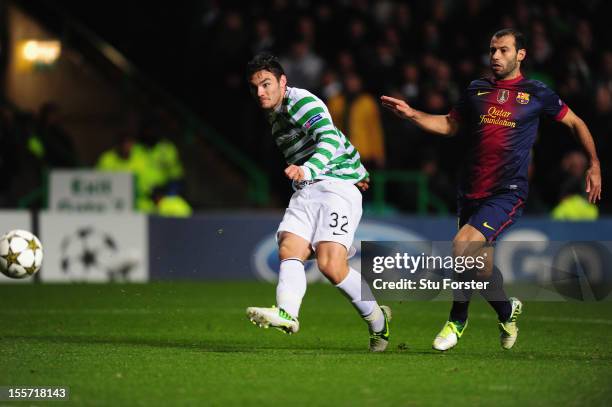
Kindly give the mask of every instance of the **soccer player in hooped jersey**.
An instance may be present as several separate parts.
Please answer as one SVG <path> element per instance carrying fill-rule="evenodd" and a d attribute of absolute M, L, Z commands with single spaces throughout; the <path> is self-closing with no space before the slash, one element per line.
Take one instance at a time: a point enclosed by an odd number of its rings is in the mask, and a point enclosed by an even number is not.
<path fill-rule="evenodd" d="M 483 270 L 471 270 L 472 277 L 489 281 L 488 288 L 480 292 L 498 314 L 501 346 L 509 350 L 517 340 L 518 330 L 516 320 L 522 309 L 522 303 L 516 298 L 508 298 L 503 289 L 503 279 L 500 272 L 492 263 L 492 243 L 520 217 L 528 192 L 527 174 L 531 149 L 535 141 L 540 115 L 544 114 L 566 125 L 577 138 L 589 157 L 590 166 L 586 174 L 586 191 L 590 202 L 595 203 L 600 199 L 601 189 L 600 166 L 592 136 L 584 122 L 550 89 L 541 82 L 523 77 L 520 68 L 526 56 L 525 42 L 522 34 L 512 29 L 503 29 L 494 34 L 490 43 L 490 66 L 493 77 L 479 79 L 472 82 L 448 115 L 433 115 L 415 110 L 403 101 L 386 96 L 381 96 L 382 104 L 401 118 L 410 120 L 426 131 L 445 136 L 453 136 L 461 126 L 468 140 L 468 148 L 463 160 L 458 191 L 458 232 L 453 241 L 453 254 L 457 256 L 488 253 L 489 260 Z M 472 291 L 455 291 L 449 318 L 434 340 L 433 348 L 442 351 L 452 348 L 463 334 L 468 322 L 468 307 Z"/>
<path fill-rule="evenodd" d="M 360 190 L 366 190 L 368 173 L 361 163 L 359 154 L 340 130 L 335 127 L 327 108 L 321 100 L 307 90 L 289 87 L 282 67 L 276 58 L 267 54 L 259 54 L 247 65 L 247 76 L 252 95 L 267 115 L 272 128 L 272 136 L 288 164 L 284 171 L 287 178 L 293 181 L 294 193 L 277 232 L 280 261 L 279 279 L 276 291 L 277 306 L 271 308 L 247 307 L 247 316 L 253 323 L 266 328 L 271 326 L 288 333 L 295 333 L 299 330 L 298 314 L 306 288 L 304 262 L 314 253 L 320 270 L 350 301 L 368 325 L 370 334 L 369 351 L 380 352 L 385 350 L 388 343 L 391 312 L 388 307 L 378 305 L 367 285 L 362 283 L 361 274 L 347 265 L 353 239 L 362 214 L 362 198 Z"/>

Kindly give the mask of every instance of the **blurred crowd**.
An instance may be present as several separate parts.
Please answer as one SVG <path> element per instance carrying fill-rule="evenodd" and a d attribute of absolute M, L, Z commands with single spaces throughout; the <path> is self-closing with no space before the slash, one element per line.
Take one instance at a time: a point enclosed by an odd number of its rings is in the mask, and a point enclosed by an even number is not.
<path fill-rule="evenodd" d="M 150 5 L 145 23 L 134 26 L 132 14 L 141 11 L 141 4 L 125 3 L 125 12 L 118 16 L 114 8 L 95 11 L 103 17 L 91 20 L 91 28 L 107 38 L 156 81 L 183 100 L 226 139 L 247 154 L 269 175 L 274 192 L 290 192 L 282 171 L 284 163 L 271 138 L 266 121 L 250 97 L 244 73 L 246 62 L 255 54 L 265 50 L 279 56 L 288 76 L 289 85 L 309 89 L 326 101 L 336 125 L 352 138 L 369 170 L 410 170 L 426 175 L 430 192 L 452 213 L 455 207 L 455 179 L 463 145 L 461 137 L 443 139 L 423 132 L 411 124 L 381 110 L 378 98 L 383 94 L 399 97 L 425 112 L 446 114 L 471 80 L 488 75 L 488 46 L 492 33 L 501 28 L 516 27 L 526 35 L 529 45 L 523 74 L 549 84 L 590 127 L 598 147 L 604 182 L 600 212 L 612 213 L 612 201 L 607 199 L 612 151 L 612 51 L 609 19 L 612 3 L 602 0 L 575 2 L 513 0 L 501 3 L 490 0 L 371 1 L 365 0 L 257 0 L 246 2 L 212 0 L 181 2 L 168 11 L 166 4 Z M 588 162 L 566 128 L 550 120 L 542 120 L 530 170 L 531 188 L 527 214 L 553 215 L 557 218 L 592 218 L 594 208 L 584 204 L 584 173 Z M 71 141 L 57 122 L 57 106 L 48 103 L 36 114 L 16 114 L 12 109 L 1 106 L 0 169 L 13 173 L 16 169 L 40 178 L 40 168 L 80 166 Z M 181 160 L 174 150 L 145 123 L 136 133 L 118 135 L 115 148 L 101 153 L 97 167 L 109 169 L 129 168 L 135 171 L 162 159 Z M 143 171 L 138 189 L 147 202 L 138 203 L 144 211 L 156 207 L 160 191 L 175 195 L 186 168 L 160 163 L 169 172 L 161 176 Z M 415 212 L 418 199 L 415 184 L 390 184 L 386 196 L 394 210 Z M 11 177 L 0 185 L 0 206 L 28 191 L 19 191 L 22 180 Z M 116 24 L 109 28 L 107 15 L 112 15 Z M 82 13 L 87 16 L 88 5 L 83 2 Z M 22 159 L 24 153 L 35 159 Z"/>
<path fill-rule="evenodd" d="M 604 197 L 611 154 L 609 138 L 612 134 L 612 49 L 610 45 L 609 2 L 589 1 L 585 3 L 512 1 L 502 3 L 483 0 L 446 1 L 295 1 L 276 0 L 250 2 L 234 7 L 226 2 L 210 1 L 199 17 L 197 49 L 205 50 L 206 57 L 196 67 L 202 78 L 193 102 L 219 131 L 264 166 L 278 185 L 282 182 L 282 163 L 271 140 L 265 142 L 268 132 L 264 121 L 249 97 L 244 76 L 244 66 L 249 57 L 261 51 L 269 51 L 279 56 L 288 76 L 289 85 L 310 89 L 327 103 L 337 126 L 346 131 L 362 153 L 369 169 L 397 169 L 421 171 L 429 176 L 430 188 L 453 211 L 456 168 L 461 158 L 462 140 L 444 140 L 428 134 L 380 109 L 377 98 L 383 93 L 403 98 L 417 108 L 432 113 L 446 114 L 470 81 L 488 74 L 488 46 L 492 33 L 501 28 L 514 27 L 523 31 L 528 40 L 528 55 L 524 70 L 526 76 L 543 81 L 556 90 L 571 108 L 587 122 L 595 138 L 604 168 Z M 582 154 L 567 130 L 558 124 L 543 119 L 533 156 L 532 175 L 533 204 L 526 213 L 547 214 L 571 191 L 582 190 L 582 175 L 566 171 L 563 163 Z M 414 188 L 398 186 L 388 195 L 398 210 L 415 210 Z M 216 96 L 211 103 L 201 99 L 205 91 Z M 603 211 L 611 212 L 604 199 Z M 573 177 L 580 177 L 577 190 Z"/>
<path fill-rule="evenodd" d="M 65 132 L 60 123 L 60 114 L 58 106 L 53 103 L 44 103 L 37 113 L 24 113 L 6 104 L 0 104 L 0 173 L 10 175 L 4 177 L 0 185 L 0 207 L 16 207 L 19 199 L 27 196 L 33 188 L 43 184 L 45 171 L 51 168 L 73 168 L 80 165 L 71 137 Z"/>

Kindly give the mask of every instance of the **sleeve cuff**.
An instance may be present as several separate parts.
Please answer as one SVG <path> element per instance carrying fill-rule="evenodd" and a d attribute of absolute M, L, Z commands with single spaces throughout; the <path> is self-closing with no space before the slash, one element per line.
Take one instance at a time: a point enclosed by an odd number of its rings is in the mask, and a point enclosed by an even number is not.
<path fill-rule="evenodd" d="M 568 111 L 569 110 L 568 105 L 564 104 L 563 105 L 561 109 L 554 119 L 557 121 L 561 121 L 564 118 Z"/>
<path fill-rule="evenodd" d="M 299 167 L 302 169 L 304 176 L 303 180 L 308 181 L 313 179 L 312 176 L 311 171 L 307 166 L 303 165 Z"/>

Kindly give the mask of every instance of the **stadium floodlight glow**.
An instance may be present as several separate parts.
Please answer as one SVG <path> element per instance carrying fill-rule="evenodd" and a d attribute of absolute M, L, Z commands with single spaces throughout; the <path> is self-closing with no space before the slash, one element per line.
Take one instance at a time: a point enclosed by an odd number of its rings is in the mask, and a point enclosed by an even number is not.
<path fill-rule="evenodd" d="M 25 60 L 32 63 L 37 64 L 51 65 L 58 59 L 61 53 L 61 42 L 57 40 L 47 40 L 43 41 L 29 40 L 24 42 L 22 50 L 22 55 Z"/>

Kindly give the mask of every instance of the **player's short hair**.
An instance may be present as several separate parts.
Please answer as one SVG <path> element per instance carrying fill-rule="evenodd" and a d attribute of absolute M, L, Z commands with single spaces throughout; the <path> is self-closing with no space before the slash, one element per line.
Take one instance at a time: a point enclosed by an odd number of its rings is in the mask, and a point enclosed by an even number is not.
<path fill-rule="evenodd" d="M 510 35 L 514 37 L 515 41 L 516 51 L 522 49 L 526 49 L 526 41 L 524 35 L 519 31 L 515 29 L 511 28 L 507 28 L 496 31 L 492 37 L 499 38 Z"/>
<path fill-rule="evenodd" d="M 257 72 L 264 70 L 268 71 L 274 75 L 278 81 L 280 77 L 285 74 L 284 70 L 279 61 L 278 58 L 268 53 L 259 53 L 248 62 L 246 72 L 247 80 L 250 80 L 253 75 Z"/>

